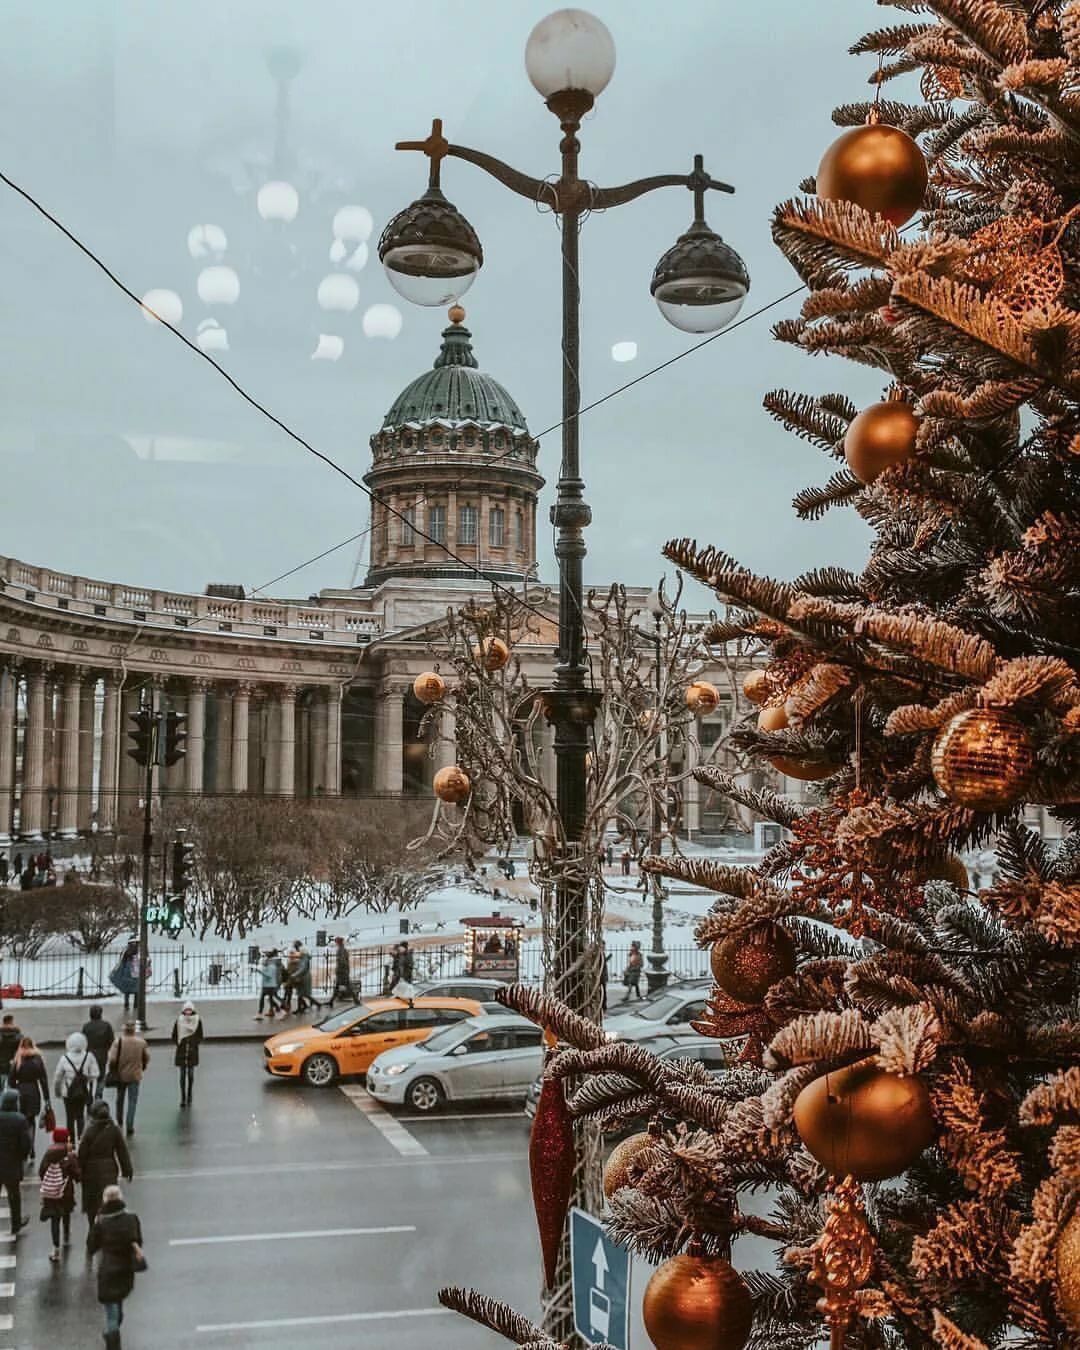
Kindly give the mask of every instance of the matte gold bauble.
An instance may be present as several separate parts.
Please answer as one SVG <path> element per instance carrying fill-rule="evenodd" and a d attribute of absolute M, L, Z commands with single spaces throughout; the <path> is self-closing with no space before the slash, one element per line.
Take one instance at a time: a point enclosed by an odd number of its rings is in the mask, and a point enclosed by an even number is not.
<path fill-rule="evenodd" d="M 926 161 L 917 143 L 901 129 L 881 122 L 854 127 L 840 135 L 825 152 L 816 175 L 816 191 L 819 198 L 836 201 L 848 201 L 883 217 L 895 226 L 903 226 L 923 205 L 928 181 Z"/>
<path fill-rule="evenodd" d="M 434 794 L 445 803 L 456 804 L 465 800 L 470 795 L 471 785 L 468 775 L 457 765 L 451 765 L 438 770 L 434 776 L 433 783 Z"/>
<path fill-rule="evenodd" d="M 656 1350 L 743 1350 L 752 1331 L 753 1305 L 748 1287 L 729 1262 L 721 1258 L 679 1255 L 663 1263 L 650 1278 L 644 1294 L 642 1308 L 645 1329 Z"/>
<path fill-rule="evenodd" d="M 427 671 L 418 675 L 414 681 L 413 692 L 418 701 L 427 705 L 432 705 L 440 701 L 444 696 L 446 689 L 445 681 L 437 672 Z"/>
<path fill-rule="evenodd" d="M 1077 1209 L 1064 1227 L 1058 1239 L 1055 1252 L 1055 1292 L 1065 1322 L 1073 1332 L 1080 1333 L 1080 1209 Z"/>
<path fill-rule="evenodd" d="M 887 468 L 910 459 L 915 453 L 918 421 L 910 405 L 902 400 L 888 400 L 871 405 L 858 414 L 849 425 L 844 438 L 844 453 L 847 464 L 856 478 L 865 485 L 871 483 Z"/>
<path fill-rule="evenodd" d="M 769 696 L 770 692 L 768 675 L 764 670 L 758 669 L 748 673 L 743 682 L 743 692 L 747 699 L 756 704 L 763 704 Z"/>
<path fill-rule="evenodd" d="M 933 747 L 931 763 L 934 778 L 941 791 L 954 803 L 976 810 L 991 812 L 1008 808 L 1021 796 L 1035 769 L 1035 753 L 1031 735 L 1023 723 L 1008 711 L 976 708 L 957 714 L 938 734 Z"/>
<path fill-rule="evenodd" d="M 610 1199 L 616 1191 L 633 1184 L 631 1179 L 630 1170 L 635 1159 L 641 1152 L 654 1144 L 656 1139 L 646 1130 L 630 1136 L 616 1145 L 606 1161 L 603 1171 L 602 1184 L 605 1197 Z"/>
<path fill-rule="evenodd" d="M 708 681 L 700 680 L 690 684 L 687 688 L 685 697 L 688 708 L 696 714 L 704 716 L 709 714 L 716 710 L 720 702 L 720 696 L 716 687 Z"/>
<path fill-rule="evenodd" d="M 947 882 L 960 890 L 969 890 L 970 880 L 967 868 L 961 859 L 955 854 L 948 854 L 934 862 L 927 870 L 927 880 L 938 880 Z"/>
<path fill-rule="evenodd" d="M 473 653 L 475 659 L 488 673 L 494 673 L 505 667 L 509 660 L 510 650 L 506 642 L 499 638 L 493 636 L 486 638 L 475 647 Z"/>
<path fill-rule="evenodd" d="M 935 1138 L 936 1130 L 928 1088 L 919 1076 L 893 1074 L 879 1068 L 874 1060 L 866 1060 L 815 1079 L 800 1092 L 794 1106 L 794 1123 L 807 1150 L 835 1177 L 853 1176 L 857 1181 L 874 1181 L 895 1177 L 909 1167 Z"/>
<path fill-rule="evenodd" d="M 817 781 L 827 777 L 836 771 L 836 766 L 825 761 L 809 759 L 805 760 L 781 755 L 768 756 L 771 764 L 777 771 L 800 781 Z M 783 705 L 776 704 L 763 707 L 758 715 L 757 724 L 759 729 L 766 732 L 783 731 L 788 725 L 788 717 Z"/>
<path fill-rule="evenodd" d="M 712 973 L 717 985 L 730 997 L 743 1004 L 760 1004 L 773 985 L 794 973 L 796 966 L 794 942 L 786 929 L 774 923 L 764 923 L 748 931 L 731 935 L 712 947 L 710 955 Z"/>

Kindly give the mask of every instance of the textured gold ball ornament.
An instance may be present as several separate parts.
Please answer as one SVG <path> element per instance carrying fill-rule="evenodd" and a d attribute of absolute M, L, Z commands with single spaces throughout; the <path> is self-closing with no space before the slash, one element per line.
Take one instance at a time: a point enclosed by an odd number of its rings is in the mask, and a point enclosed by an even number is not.
<path fill-rule="evenodd" d="M 653 1136 L 648 1130 L 630 1136 L 616 1145 L 606 1161 L 603 1171 L 602 1184 L 605 1197 L 610 1199 L 616 1191 L 633 1184 L 630 1173 L 631 1166 L 638 1155 L 656 1142 Z"/>
<path fill-rule="evenodd" d="M 473 654 L 478 663 L 489 673 L 494 673 L 502 669 L 507 665 L 510 655 L 510 650 L 506 642 L 497 637 L 491 636 L 482 640 L 474 650 Z"/>
<path fill-rule="evenodd" d="M 901 129 L 879 121 L 852 128 L 840 135 L 825 152 L 816 175 L 817 197 L 827 200 L 851 202 L 870 212 L 880 215 L 895 226 L 902 226 L 918 211 L 924 201 L 928 180 L 926 161 L 917 143 Z"/>
<path fill-rule="evenodd" d="M 1066 1323 L 1073 1332 L 1080 1333 L 1080 1207 L 1067 1222 L 1058 1239 L 1055 1254 L 1055 1289 L 1059 1306 Z"/>
<path fill-rule="evenodd" d="M 450 765 L 438 770 L 433 779 L 433 792 L 442 801 L 449 804 L 458 804 L 467 798 L 471 790 L 471 783 L 467 774 L 458 765 Z"/>
<path fill-rule="evenodd" d="M 690 684 L 687 688 L 685 697 L 688 708 L 696 714 L 704 716 L 709 714 L 716 710 L 720 702 L 720 696 L 716 687 L 708 681 L 700 680 Z"/>
<path fill-rule="evenodd" d="M 809 1152 L 835 1177 L 853 1176 L 857 1181 L 874 1181 L 895 1177 L 909 1167 L 937 1135 L 929 1092 L 920 1076 L 893 1074 L 879 1068 L 871 1058 L 814 1080 L 799 1093 L 794 1106 L 794 1120 L 798 1133 Z"/>
<path fill-rule="evenodd" d="M 728 1261 L 718 1257 L 679 1255 L 662 1264 L 651 1277 L 644 1293 L 642 1309 L 645 1329 L 656 1350 L 743 1350 L 752 1331 L 753 1306 L 749 1288 Z"/>
<path fill-rule="evenodd" d="M 933 747 L 931 762 L 932 772 L 938 787 L 954 803 L 976 810 L 989 812 L 1008 808 L 1021 796 L 1034 772 L 1035 752 L 1031 736 L 1023 722 L 1005 710 L 976 708 L 958 714 L 938 734 Z"/>
<path fill-rule="evenodd" d="M 426 671 L 417 676 L 413 684 L 413 692 L 418 701 L 426 705 L 432 705 L 438 702 L 444 697 L 446 689 L 445 680 L 435 671 Z"/>
<path fill-rule="evenodd" d="M 743 682 L 743 692 L 747 699 L 756 704 L 761 705 L 768 699 L 770 693 L 769 680 L 766 671 L 758 669 L 748 673 Z"/>
<path fill-rule="evenodd" d="M 769 762 L 780 772 L 799 781 L 816 781 L 829 776 L 836 771 L 836 766 L 825 761 L 811 760 L 803 760 L 780 755 L 769 756 Z M 788 725 L 788 717 L 783 705 L 771 705 L 762 708 L 758 715 L 757 724 L 760 730 L 770 732 L 784 730 Z"/>
<path fill-rule="evenodd" d="M 731 935 L 713 946 L 710 954 L 711 968 L 716 984 L 730 997 L 743 1004 L 760 1004 L 772 986 L 796 971 L 795 944 L 787 930 L 775 923 L 764 923 L 750 930 Z"/>
<path fill-rule="evenodd" d="M 865 484 L 871 483 L 887 468 L 910 459 L 915 453 L 918 422 L 911 405 L 901 400 L 888 400 L 868 406 L 851 421 L 844 438 L 844 455 L 849 468 L 858 480 Z"/>

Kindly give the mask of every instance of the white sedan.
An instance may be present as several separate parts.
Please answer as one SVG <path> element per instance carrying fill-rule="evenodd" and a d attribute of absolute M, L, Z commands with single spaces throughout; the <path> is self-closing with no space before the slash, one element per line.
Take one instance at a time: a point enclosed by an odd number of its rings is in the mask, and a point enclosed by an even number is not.
<path fill-rule="evenodd" d="M 438 1030 L 424 1040 L 390 1049 L 378 1056 L 367 1070 L 366 1083 L 368 1092 L 378 1101 L 390 1105 L 407 1105 L 419 1112 L 432 1112 L 444 1102 L 471 1099 L 523 1098 L 541 1069 L 543 1057 L 542 1030 L 513 1013 L 475 1016 Z"/>

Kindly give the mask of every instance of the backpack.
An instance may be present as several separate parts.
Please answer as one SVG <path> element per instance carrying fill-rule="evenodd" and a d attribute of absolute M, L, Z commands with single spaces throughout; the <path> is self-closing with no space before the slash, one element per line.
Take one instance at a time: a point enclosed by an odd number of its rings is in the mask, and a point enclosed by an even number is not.
<path fill-rule="evenodd" d="M 63 1199 L 66 1190 L 67 1180 L 63 1167 L 59 1161 L 53 1161 L 46 1169 L 40 1185 L 40 1200 L 45 1201 L 58 1201 Z"/>
<path fill-rule="evenodd" d="M 86 1059 L 85 1054 L 80 1066 L 76 1067 L 69 1056 L 65 1054 L 65 1058 L 74 1071 L 74 1076 L 67 1089 L 66 1099 L 69 1104 L 73 1106 L 85 1105 L 89 1098 L 89 1085 L 84 1070 Z"/>

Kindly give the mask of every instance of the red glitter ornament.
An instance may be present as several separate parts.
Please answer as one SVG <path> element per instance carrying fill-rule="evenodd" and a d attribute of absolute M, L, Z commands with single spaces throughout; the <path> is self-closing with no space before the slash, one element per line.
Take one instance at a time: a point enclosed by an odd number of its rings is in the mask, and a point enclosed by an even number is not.
<path fill-rule="evenodd" d="M 561 1080 L 544 1077 L 530 1135 L 529 1158 L 532 1192 L 542 1251 L 546 1285 L 549 1289 L 554 1285 L 558 1255 L 572 1193 L 575 1156 L 573 1125 Z"/>

